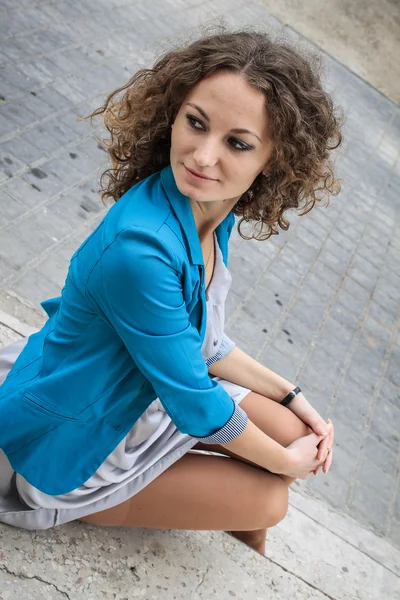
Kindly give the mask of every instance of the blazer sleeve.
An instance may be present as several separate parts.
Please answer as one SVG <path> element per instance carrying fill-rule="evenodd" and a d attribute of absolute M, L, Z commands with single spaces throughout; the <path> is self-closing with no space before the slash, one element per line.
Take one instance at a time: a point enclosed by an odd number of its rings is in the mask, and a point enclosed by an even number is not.
<path fill-rule="evenodd" d="M 170 247 L 162 241 L 157 233 L 137 227 L 130 227 L 120 232 L 104 252 L 101 259 L 101 284 L 100 296 L 106 316 L 124 343 L 137 366 L 152 385 L 164 408 L 179 430 L 207 443 L 227 443 L 240 435 L 247 426 L 247 415 L 232 399 L 219 383 L 209 377 L 206 363 L 201 352 L 201 340 L 197 329 L 190 323 L 184 300 L 178 260 Z"/>
<path fill-rule="evenodd" d="M 224 358 L 234 349 L 236 345 L 234 341 L 224 332 L 222 336 L 221 343 L 216 353 L 207 359 L 206 360 L 206 364 L 209 369 L 213 364 Z"/>

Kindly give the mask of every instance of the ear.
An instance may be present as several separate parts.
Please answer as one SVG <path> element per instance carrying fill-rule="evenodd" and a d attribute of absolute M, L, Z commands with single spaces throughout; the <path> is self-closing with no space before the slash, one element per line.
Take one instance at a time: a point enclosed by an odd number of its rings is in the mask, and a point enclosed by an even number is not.
<path fill-rule="evenodd" d="M 264 164 L 264 166 L 261 172 L 262 175 L 266 177 L 268 177 L 271 171 L 270 156 Z"/>

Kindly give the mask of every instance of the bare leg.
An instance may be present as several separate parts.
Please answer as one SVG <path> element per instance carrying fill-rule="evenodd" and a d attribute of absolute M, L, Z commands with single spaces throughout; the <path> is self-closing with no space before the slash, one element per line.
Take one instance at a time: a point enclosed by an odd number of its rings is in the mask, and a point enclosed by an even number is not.
<path fill-rule="evenodd" d="M 206 455 L 196 451 L 189 452 L 140 492 L 126 502 L 115 507 L 80 519 L 98 525 L 143 527 L 164 529 L 225 530 L 258 551 L 264 553 L 267 528 L 277 524 L 286 514 L 288 489 L 291 479 L 269 473 L 236 456 L 231 460 L 222 456 Z M 249 417 L 259 428 L 285 446 L 308 432 L 308 428 L 289 410 L 258 394 L 251 393 L 242 401 L 241 406 L 247 413 Z M 223 447 L 218 445 L 207 445 L 199 443 L 194 448 L 230 455 Z"/>
<path fill-rule="evenodd" d="M 250 420 L 269 436 L 285 447 L 300 437 L 307 435 L 310 431 L 308 427 L 292 412 L 278 403 L 259 394 L 251 392 L 243 400 L 240 405 L 247 414 Z M 244 532 L 245 531 L 228 531 L 234 536 L 261 553 L 265 552 L 266 529 L 261 529 Z M 255 464 L 227 450 L 219 445 L 210 445 L 199 443 L 193 449 L 217 452 L 231 457 L 237 460 L 243 461 L 248 464 Z M 295 480 L 280 474 L 280 478 L 289 486 Z"/>
<path fill-rule="evenodd" d="M 267 528 L 263 528 L 258 530 L 240 531 L 228 531 L 226 532 L 244 543 L 248 546 L 260 553 L 265 555 Z"/>
<path fill-rule="evenodd" d="M 242 462 L 223 457 L 189 452 L 160 475 L 140 492 L 125 502 L 112 508 L 84 517 L 82 521 L 105 526 L 125 526 L 164 529 L 249 531 L 264 529 L 278 523 L 286 515 L 288 498 L 288 489 L 286 484 L 277 476 Z"/>

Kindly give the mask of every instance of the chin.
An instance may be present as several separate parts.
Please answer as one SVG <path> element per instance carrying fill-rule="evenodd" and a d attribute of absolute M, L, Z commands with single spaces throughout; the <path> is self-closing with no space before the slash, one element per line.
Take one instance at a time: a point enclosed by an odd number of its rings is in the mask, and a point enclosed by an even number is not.
<path fill-rule="evenodd" d="M 206 202 L 211 200 L 206 197 L 198 190 L 190 186 L 186 185 L 181 185 L 183 186 L 178 186 L 179 191 L 184 195 L 188 197 L 193 201 L 202 202 Z"/>
<path fill-rule="evenodd" d="M 207 198 L 204 198 L 204 192 L 202 195 L 202 192 L 194 186 L 190 185 L 189 183 L 185 181 L 184 177 L 180 177 L 178 172 L 177 176 L 174 172 L 175 184 L 182 195 L 189 197 L 193 200 L 200 201 L 207 201 Z"/>
<path fill-rule="evenodd" d="M 198 186 L 187 181 L 185 174 L 185 168 L 183 164 L 176 165 L 171 163 L 171 165 L 176 185 L 181 194 L 190 198 L 191 200 L 201 202 L 211 202 L 220 200 L 223 198 L 217 198 L 212 194 L 211 189 L 207 194 L 207 190 L 201 189 L 201 185 Z"/>
<path fill-rule="evenodd" d="M 195 192 L 187 183 L 182 181 L 179 177 L 175 177 L 175 179 L 176 185 L 180 193 L 184 195 L 185 196 L 190 196 L 192 197 L 195 193 Z"/>

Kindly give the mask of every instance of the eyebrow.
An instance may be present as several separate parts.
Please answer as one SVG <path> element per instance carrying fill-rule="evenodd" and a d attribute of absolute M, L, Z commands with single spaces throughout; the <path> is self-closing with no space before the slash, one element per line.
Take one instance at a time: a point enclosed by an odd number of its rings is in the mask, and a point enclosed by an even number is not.
<path fill-rule="evenodd" d="M 231 130 L 232 133 L 245 134 L 249 134 L 255 136 L 262 144 L 262 141 L 259 136 L 255 133 L 249 130 L 241 128 L 236 128 Z M 197 110 L 208 123 L 210 120 L 206 113 L 204 111 L 201 107 L 193 103 L 187 103 L 187 105 L 191 106 Z"/>

